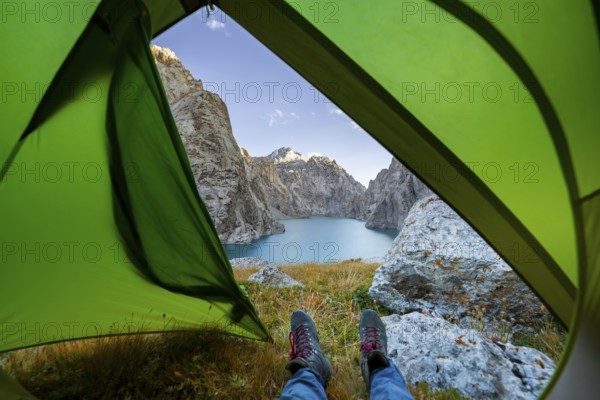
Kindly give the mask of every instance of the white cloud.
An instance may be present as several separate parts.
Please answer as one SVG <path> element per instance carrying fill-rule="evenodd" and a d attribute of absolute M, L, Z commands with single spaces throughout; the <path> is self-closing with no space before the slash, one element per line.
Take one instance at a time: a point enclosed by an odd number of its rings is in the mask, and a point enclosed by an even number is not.
<path fill-rule="evenodd" d="M 276 125 L 286 125 L 300 118 L 300 117 L 297 113 L 293 112 L 286 113 L 276 108 L 273 112 L 267 114 L 269 127 L 272 127 Z"/>
<path fill-rule="evenodd" d="M 225 23 L 224 23 L 213 18 L 211 18 L 206 22 L 206 26 L 213 31 L 223 29 L 226 27 Z"/>
<path fill-rule="evenodd" d="M 352 129 L 359 130 L 363 129 L 355 122 L 353 121 L 350 121 L 350 125 Z"/>
<path fill-rule="evenodd" d="M 330 108 L 328 113 L 335 115 L 335 116 L 339 116 L 347 120 L 350 127 L 355 130 L 361 130 L 362 128 L 355 122 L 342 111 L 341 109 L 337 108 Z"/>

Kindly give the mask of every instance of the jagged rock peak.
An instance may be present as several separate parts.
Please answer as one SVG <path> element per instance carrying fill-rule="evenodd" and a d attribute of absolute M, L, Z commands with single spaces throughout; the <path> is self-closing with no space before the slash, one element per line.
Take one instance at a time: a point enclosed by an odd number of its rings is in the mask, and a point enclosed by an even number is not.
<path fill-rule="evenodd" d="M 343 168 L 334 160 L 326 156 L 320 155 L 314 155 L 309 158 L 308 163 L 312 163 L 316 165 L 326 165 L 338 170 L 342 170 Z"/>
<path fill-rule="evenodd" d="M 281 163 L 295 161 L 309 161 L 306 157 L 299 153 L 293 150 L 289 147 L 283 147 L 274 151 L 267 156 L 271 160 L 276 163 Z"/>
<path fill-rule="evenodd" d="M 247 149 L 246 148 L 240 147 L 240 151 L 243 157 L 247 158 L 251 157 Z"/>
<path fill-rule="evenodd" d="M 169 64 L 174 61 L 182 64 L 178 58 L 174 52 L 170 49 L 165 47 L 161 47 L 156 45 L 152 45 L 151 50 L 154 57 L 157 61 L 168 65 Z"/>
<path fill-rule="evenodd" d="M 171 49 L 158 46 L 152 44 L 151 49 L 164 85 L 167 96 L 171 105 L 173 105 L 182 98 L 194 93 L 201 94 L 205 92 L 201 81 L 195 78 L 185 66 L 184 66 Z"/>
<path fill-rule="evenodd" d="M 366 221 L 365 227 L 370 228 L 401 229 L 404 223 L 405 217 L 415 201 L 432 193 L 425 185 L 394 157 L 389 167 L 380 171 L 375 179 L 370 181 L 368 188 L 361 196 L 354 201 L 353 208 L 354 217 Z"/>

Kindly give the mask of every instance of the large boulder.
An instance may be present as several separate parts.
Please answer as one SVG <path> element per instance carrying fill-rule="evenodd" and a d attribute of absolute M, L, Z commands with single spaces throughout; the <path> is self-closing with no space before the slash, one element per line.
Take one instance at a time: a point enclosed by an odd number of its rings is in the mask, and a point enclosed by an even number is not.
<path fill-rule="evenodd" d="M 547 312 L 537 297 L 519 277 L 469 225 L 444 202 L 435 196 L 428 196 L 416 202 L 407 215 L 403 228 L 388 253 L 384 262 L 376 272 L 369 293 L 372 298 L 394 312 L 401 314 L 416 311 L 432 312 L 436 315 L 465 324 L 483 323 L 494 331 L 498 326 L 513 325 L 527 321 L 539 321 Z"/>
<path fill-rule="evenodd" d="M 382 318 L 385 325 L 388 338 L 388 353 L 402 372 L 408 384 L 414 385 L 420 382 L 427 382 L 432 390 L 445 390 L 454 388 L 464 395 L 476 399 L 535 399 L 542 391 L 551 378 L 555 368 L 554 362 L 544 354 L 534 349 L 493 342 L 473 329 L 465 329 L 434 316 L 414 312 L 403 316 L 393 315 Z"/>
<path fill-rule="evenodd" d="M 249 277 L 248 281 L 268 286 L 273 286 L 278 288 L 291 287 L 296 287 L 294 286 L 302 287 L 303 285 L 289 276 L 282 272 L 278 266 L 269 265 L 262 268 L 257 272 Z"/>

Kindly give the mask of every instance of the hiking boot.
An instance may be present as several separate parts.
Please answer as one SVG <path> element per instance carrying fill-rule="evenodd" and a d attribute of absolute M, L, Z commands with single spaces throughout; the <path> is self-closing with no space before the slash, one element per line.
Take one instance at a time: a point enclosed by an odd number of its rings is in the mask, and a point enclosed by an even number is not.
<path fill-rule="evenodd" d="M 387 356 L 387 339 L 385 327 L 377 313 L 372 310 L 366 310 L 362 313 L 359 325 L 359 333 L 361 344 L 362 359 L 361 362 L 361 371 L 368 390 L 370 388 L 370 379 L 372 372 L 379 368 L 387 367 L 390 365 Z"/>
<path fill-rule="evenodd" d="M 332 377 L 332 368 L 328 360 L 323 353 L 320 347 L 318 335 L 316 327 L 310 316 L 305 311 L 295 311 L 291 317 L 291 330 L 289 338 L 291 347 L 290 360 L 285 367 L 293 374 L 299 369 L 304 367 L 312 369 L 319 373 L 326 382 Z"/>

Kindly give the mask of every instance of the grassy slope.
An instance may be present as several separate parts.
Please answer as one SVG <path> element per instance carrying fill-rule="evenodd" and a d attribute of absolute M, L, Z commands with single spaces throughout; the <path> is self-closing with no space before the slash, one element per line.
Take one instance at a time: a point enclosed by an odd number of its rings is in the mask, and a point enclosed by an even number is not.
<path fill-rule="evenodd" d="M 240 269 L 235 271 L 236 277 L 244 286 L 274 338 L 274 344 L 256 342 L 205 331 L 154 335 L 138 335 L 71 342 L 11 353 L 6 359 L 8 371 L 33 393 L 44 399 L 83 399 L 87 398 L 120 399 L 210 399 L 277 399 L 290 374 L 284 369 L 289 351 L 289 317 L 293 310 L 304 309 L 314 318 L 319 330 L 322 347 L 334 366 L 335 375 L 328 388 L 329 399 L 367 399 L 359 367 L 360 352 L 357 326 L 362 308 L 378 308 L 368 299 L 367 290 L 378 265 L 351 261 L 333 265 L 317 265 L 312 264 L 283 268 L 289 275 L 305 284 L 304 288 L 280 289 L 270 288 L 246 282 L 247 277 L 257 269 Z M 562 350 L 563 335 L 553 324 L 544 324 L 540 334 L 521 337 L 522 343 L 538 348 L 556 358 Z M 456 391 L 430 392 L 425 384 L 410 388 L 416 399 L 461 399 Z"/>

